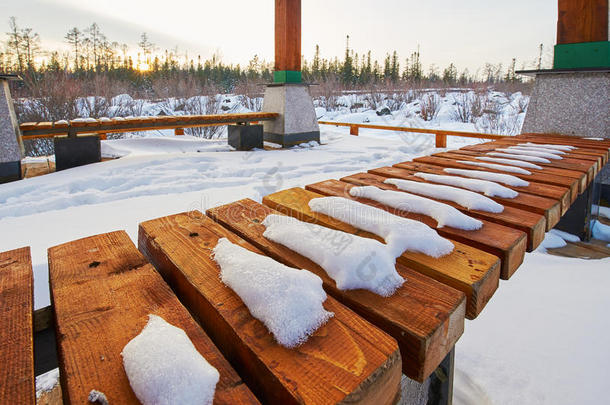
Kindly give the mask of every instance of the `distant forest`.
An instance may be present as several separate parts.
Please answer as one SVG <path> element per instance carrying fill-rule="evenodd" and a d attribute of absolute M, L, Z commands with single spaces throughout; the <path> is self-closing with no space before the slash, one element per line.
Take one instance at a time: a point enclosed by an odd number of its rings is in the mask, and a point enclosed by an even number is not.
<path fill-rule="evenodd" d="M 96 22 L 83 29 L 72 27 L 63 38 L 71 51 L 42 50 L 40 36 L 31 28 L 20 27 L 14 17 L 10 17 L 3 50 L 0 54 L 0 73 L 18 73 L 25 80 L 13 88 L 16 97 L 48 97 L 52 91 L 69 92 L 76 96 L 92 95 L 106 97 L 126 93 L 135 97 L 147 99 L 228 93 L 255 95 L 262 91 L 261 85 L 272 81 L 273 66 L 255 55 L 246 66 L 226 64 L 216 55 L 204 60 L 199 56 L 193 59 L 175 49 L 160 51 L 144 32 L 141 36 L 137 56 L 134 60 L 127 45 L 108 39 Z M 328 59 L 320 57 L 320 47 L 316 46 L 313 60 L 303 59 L 302 68 L 304 81 L 321 84 L 322 92 L 380 88 L 388 90 L 402 90 L 431 87 L 472 87 L 484 85 L 514 89 L 527 92 L 529 87 L 515 72 L 517 62 L 514 58 L 508 66 L 487 63 L 478 72 L 459 71 L 453 63 L 443 69 L 432 64 L 425 69 L 421 62 L 419 49 L 403 60 L 395 50 L 382 61 L 373 60 L 370 51 L 360 54 L 351 49 L 347 37 L 345 55 L 341 58 Z M 542 66 L 543 50 L 541 45 L 539 60 L 528 64 Z"/>

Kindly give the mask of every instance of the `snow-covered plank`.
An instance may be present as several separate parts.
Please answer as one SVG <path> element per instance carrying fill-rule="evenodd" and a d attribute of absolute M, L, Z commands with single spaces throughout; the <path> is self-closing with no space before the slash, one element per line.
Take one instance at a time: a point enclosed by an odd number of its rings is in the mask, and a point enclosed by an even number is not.
<path fill-rule="evenodd" d="M 573 163 L 563 161 L 559 162 L 552 162 L 548 164 L 527 162 L 510 158 L 505 158 L 494 156 L 490 156 L 482 152 L 468 150 L 464 148 L 452 151 L 450 152 L 474 159 L 477 161 L 496 162 L 510 165 L 525 164 L 524 168 L 530 171 L 537 173 L 543 172 L 549 174 L 561 174 L 563 171 L 556 171 L 556 169 L 561 169 L 566 171 L 571 177 L 580 178 L 584 173 L 587 177 L 587 184 L 590 184 L 596 174 L 595 169 L 596 165 L 591 165 L 585 162 Z"/>
<path fill-rule="evenodd" d="M 30 247 L 0 253 L 0 309 L 0 363 L 0 404 L 35 404 L 34 350 L 33 343 L 33 278 Z"/>
<path fill-rule="evenodd" d="M 495 290 L 495 280 L 498 276 L 501 263 L 498 257 L 457 241 L 451 240 L 455 247 L 451 254 L 438 258 L 434 258 L 424 254 L 405 251 L 398 259 L 398 262 L 423 274 L 439 281 L 465 293 L 467 297 L 467 318 L 474 319 L 482 310 Z M 269 195 L 263 198 L 263 203 L 274 209 L 303 221 L 317 223 L 346 232 L 381 240 L 379 237 L 324 215 L 313 212 L 309 207 L 309 203 L 312 199 L 322 197 L 322 194 L 298 188 L 294 188 Z M 353 200 L 357 200 L 347 194 L 343 196 Z"/>
<path fill-rule="evenodd" d="M 579 193 L 583 193 L 588 184 L 588 178 L 587 174 L 580 171 L 571 170 L 553 167 L 544 167 L 541 169 L 527 169 L 531 174 L 548 175 L 570 178 L 578 181 Z M 475 156 L 469 155 L 457 150 L 455 151 L 451 151 L 443 155 L 445 157 L 450 157 L 459 161 L 462 162 L 466 161 L 474 163 L 482 163 L 477 157 L 483 157 L 486 155 Z M 497 170 L 507 173 L 508 172 L 498 168 Z M 516 175 L 519 173 L 510 173 Z M 525 177 L 530 179 L 530 176 Z"/>
<path fill-rule="evenodd" d="M 91 390 L 101 391 L 111 404 L 135 404 L 139 403 L 129 384 L 123 365 L 121 353 L 126 344 L 139 334 L 148 321 L 148 314 L 156 314 L 171 324 L 184 330 L 199 352 L 215 368 L 220 372 L 220 380 L 216 386 L 215 403 L 231 404 L 240 402 L 249 403 L 259 403 L 220 352 L 159 275 L 138 250 L 125 232 L 121 231 L 86 238 L 50 248 L 48 252 L 51 291 L 55 314 L 62 393 L 66 403 L 86 403 Z"/>
<path fill-rule="evenodd" d="M 501 267 L 500 278 L 509 279 L 522 263 L 527 246 L 527 236 L 524 232 L 487 221 L 481 220 L 483 228 L 473 231 L 468 231 L 446 226 L 441 228 L 437 221 L 431 217 L 406 210 L 393 208 L 373 200 L 363 198 L 353 197 L 348 193 L 355 185 L 335 180 L 329 180 L 309 185 L 305 188 L 316 193 L 331 196 L 341 196 L 365 203 L 383 209 L 397 215 L 422 222 L 435 229 L 440 235 L 501 258 Z"/>
<path fill-rule="evenodd" d="M 570 170 L 572 168 L 564 166 L 567 164 L 578 165 L 584 165 L 587 169 L 592 167 L 596 174 L 601 167 L 601 163 L 595 157 L 584 159 L 580 158 L 581 154 L 576 157 L 569 155 L 560 160 L 554 160 L 534 157 L 532 156 L 521 155 L 495 151 L 501 145 L 505 145 L 507 144 L 487 143 L 482 143 L 484 144 L 471 145 L 463 147 L 459 150 L 464 151 L 473 151 L 482 153 L 486 153 L 494 157 L 505 157 L 516 158 L 522 160 L 526 160 L 544 167 L 553 167 L 566 169 Z"/>
<path fill-rule="evenodd" d="M 395 340 L 329 296 L 323 306 L 334 315 L 301 346 L 289 349 L 279 344 L 261 321 L 254 318 L 238 295 L 219 279 L 220 267 L 213 257 L 213 250 L 222 238 L 259 254 L 260 250 L 199 212 L 189 212 L 140 223 L 139 247 L 169 283 L 221 350 L 231 361 L 246 382 L 263 402 L 293 404 L 305 402 L 312 403 L 363 402 L 389 404 L 394 400 L 399 388 L 401 372 L 400 352 Z"/>
<path fill-rule="evenodd" d="M 571 204 L 571 193 L 569 188 L 553 186 L 530 181 L 528 187 L 516 187 L 506 186 L 520 193 L 520 195 L 527 194 L 541 197 L 557 201 L 560 203 L 562 216 L 567 211 Z M 444 167 L 437 165 L 419 162 L 409 161 L 397 164 L 392 167 L 411 171 L 445 175 Z M 376 174 L 385 175 L 381 173 L 374 173 Z"/>
<path fill-rule="evenodd" d="M 524 175 L 516 173 L 510 173 L 512 175 L 527 181 L 535 181 L 548 184 L 565 187 L 569 187 L 573 193 L 579 193 L 579 189 L 580 181 L 577 179 L 556 175 L 551 175 L 543 172 L 541 173 L 533 173 L 530 175 Z M 439 153 L 431 156 L 431 158 L 441 158 L 457 162 L 464 159 L 462 155 L 450 153 Z M 508 174 L 508 173 L 494 169 L 486 169 L 485 171 L 493 173 L 501 173 Z M 425 158 L 418 158 L 414 161 L 425 161 Z M 473 170 L 472 166 L 464 165 L 469 170 Z"/>
<path fill-rule="evenodd" d="M 551 229 L 559 222 L 561 215 L 561 205 L 559 201 L 552 199 L 529 194 L 519 191 L 517 196 L 513 198 L 491 197 L 491 198 L 507 207 L 511 207 L 545 216 L 547 230 Z M 412 168 L 408 169 L 403 164 L 403 168 L 391 167 L 385 167 L 369 170 L 369 173 L 361 173 L 340 179 L 346 182 L 362 185 L 364 180 L 376 178 L 371 176 L 382 176 L 388 178 L 394 178 L 410 180 L 419 179 L 418 181 L 430 181 L 414 176 L 417 173 L 426 173 L 439 176 L 445 176 L 447 175 L 442 168 L 435 167 L 418 169 L 418 165 L 414 163 Z M 516 192 L 518 188 L 514 188 L 506 187 Z M 464 178 L 460 176 L 456 176 L 452 175 L 451 177 Z"/>
<path fill-rule="evenodd" d="M 574 179 L 569 179 L 546 175 L 533 174 L 530 176 L 523 176 L 525 180 L 531 184 L 534 183 L 538 183 L 544 186 L 548 185 L 566 188 L 570 195 L 570 203 L 573 203 L 578 195 L 578 182 Z M 472 170 L 472 166 L 457 162 L 460 159 L 453 159 L 450 157 L 444 157 L 433 155 L 413 159 L 414 162 L 435 165 L 444 168 L 455 168 L 459 169 Z M 498 173 L 502 173 L 502 172 L 488 168 L 487 172 Z M 400 167 L 400 163 L 393 166 Z M 519 174 L 515 177 L 521 177 Z"/>
<path fill-rule="evenodd" d="M 262 223 L 268 215 L 279 214 L 279 212 L 249 199 L 245 199 L 237 202 L 208 210 L 208 215 L 221 224 L 239 235 L 273 258 L 289 266 L 308 270 L 322 278 L 325 290 L 332 296 L 395 338 L 398 342 L 401 352 L 403 373 L 416 380 L 423 381 L 433 372 L 448 353 L 462 333 L 465 304 L 463 294 L 415 271 L 410 267 L 399 263 L 396 267 L 398 273 L 407 280 L 394 295 L 384 298 L 364 290 L 341 291 L 323 269 L 307 258 L 296 253 L 284 246 L 273 242 L 263 236 L 266 229 Z M 331 228 L 366 237 L 349 225 L 334 221 Z M 489 297 L 494 292 L 496 280 L 490 283 L 482 282 L 483 286 L 490 286 Z M 329 221 L 330 217 L 320 215 L 316 225 L 327 225 L 323 218 Z M 309 200 L 300 198 L 300 207 L 305 209 Z M 497 270 L 494 278 L 498 278 Z"/>
<path fill-rule="evenodd" d="M 606 152 L 610 151 L 610 140 L 595 140 L 572 136 L 565 136 L 553 134 L 523 134 L 513 137 L 520 142 L 529 142 L 541 144 L 560 145 L 565 145 L 574 146 L 578 148 L 583 148 L 601 150 Z"/>
<path fill-rule="evenodd" d="M 488 225 L 495 224 L 525 232 L 527 236 L 527 251 L 532 251 L 536 249 L 544 239 L 546 228 L 546 220 L 543 215 L 523 210 L 508 206 L 504 207 L 503 213 L 496 213 L 464 208 L 459 204 L 441 197 L 434 198 L 428 197 L 431 200 L 441 202 L 451 206 L 472 217 L 489 222 Z M 384 190 L 404 191 L 399 184 L 388 184 L 388 180 L 393 179 L 371 174 L 361 180 L 363 186 L 374 186 Z M 414 176 L 403 176 L 403 179 L 397 179 L 397 183 L 404 181 L 412 181 L 418 184 L 430 184 Z M 413 190 L 407 193 L 418 195 L 425 196 L 417 191 Z M 504 230 L 499 228 L 498 233 Z"/>
<path fill-rule="evenodd" d="M 570 157 L 575 158 L 589 160 L 593 158 L 601 159 L 600 164 L 605 164 L 608 159 L 608 150 L 593 149 L 585 147 L 580 147 L 577 149 L 567 150 L 563 150 L 562 158 Z M 537 150 L 544 151 L 553 149 L 553 147 L 547 144 L 543 146 L 542 145 L 537 147 L 535 144 L 525 145 L 521 140 L 515 139 L 505 139 L 497 141 L 497 144 L 502 145 L 506 145 L 512 148 L 518 148 L 524 150 Z"/>

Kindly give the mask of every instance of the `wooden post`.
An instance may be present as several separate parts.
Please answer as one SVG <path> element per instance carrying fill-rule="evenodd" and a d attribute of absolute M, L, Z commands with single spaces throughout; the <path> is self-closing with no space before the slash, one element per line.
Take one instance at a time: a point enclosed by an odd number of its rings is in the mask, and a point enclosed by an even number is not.
<path fill-rule="evenodd" d="M 446 148 L 447 146 L 447 135 L 443 133 L 438 133 L 434 136 L 436 136 L 436 148 Z"/>
<path fill-rule="evenodd" d="M 353 126 L 350 126 L 350 135 L 358 136 L 359 134 L 359 127 L 355 125 L 351 125 Z"/>
<path fill-rule="evenodd" d="M 274 82 L 279 83 L 300 83 L 302 78 L 301 71 L 301 0 L 275 0 L 275 61 Z"/>

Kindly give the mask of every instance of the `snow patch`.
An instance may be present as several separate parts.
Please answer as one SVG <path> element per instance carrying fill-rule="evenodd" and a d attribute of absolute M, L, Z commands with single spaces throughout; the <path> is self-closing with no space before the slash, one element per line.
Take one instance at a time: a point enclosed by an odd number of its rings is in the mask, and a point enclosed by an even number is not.
<path fill-rule="evenodd" d="M 572 150 L 578 149 L 577 147 L 569 145 L 562 145 L 544 144 L 540 144 L 528 142 L 529 143 L 521 143 L 517 145 L 520 146 L 527 146 L 536 147 L 549 148 L 559 150 L 571 151 Z"/>
<path fill-rule="evenodd" d="M 383 238 L 394 256 L 398 257 L 406 251 L 422 253 L 437 258 L 447 255 L 453 251 L 454 245 L 448 240 L 438 235 L 436 231 L 423 223 L 394 215 L 384 210 L 341 197 L 324 197 L 311 200 L 309 204 L 312 211 L 324 214 L 363 230 L 373 233 Z"/>
<path fill-rule="evenodd" d="M 430 184 L 421 182 L 390 178 L 384 181 L 384 183 L 394 185 L 401 190 L 433 198 L 454 202 L 467 209 L 495 213 L 500 213 L 504 210 L 503 206 L 487 197 L 471 191 L 445 185 Z"/>
<path fill-rule="evenodd" d="M 447 173 L 472 178 L 497 182 L 513 187 L 527 187 L 530 183 L 519 178 L 515 176 L 504 174 L 487 172 L 483 171 L 467 170 L 450 168 L 446 168 L 443 170 Z"/>
<path fill-rule="evenodd" d="M 568 152 L 562 150 L 550 148 L 551 147 L 531 146 L 513 146 L 509 148 L 512 149 L 516 149 L 529 151 L 540 152 L 548 153 L 556 155 L 564 155 Z"/>
<path fill-rule="evenodd" d="M 481 229 L 483 223 L 476 219 L 469 217 L 453 207 L 446 204 L 431 200 L 427 198 L 399 191 L 383 190 L 373 186 L 367 186 L 363 187 L 353 187 L 350 191 L 350 195 L 373 200 L 399 210 L 425 215 L 434 218 L 437 222 L 439 228 L 446 226 L 466 230 L 476 230 Z"/>
<path fill-rule="evenodd" d="M 270 258 L 256 253 L 232 243 L 227 238 L 221 238 L 214 250 L 214 258 L 221 268 L 221 280 L 239 295 L 254 317 L 262 321 L 281 345 L 291 348 L 298 346 L 305 342 L 311 334 L 328 321 L 334 314 L 324 309 L 323 304 L 327 297 L 320 278 L 307 270 L 300 270 L 289 267 Z"/>
<path fill-rule="evenodd" d="M 45 373 L 35 377 L 36 394 L 36 398 L 40 398 L 43 393 L 51 391 L 58 384 L 59 380 L 59 369 L 55 368 Z"/>
<path fill-rule="evenodd" d="M 593 238 L 604 241 L 610 242 L 610 226 L 604 224 L 599 221 L 595 220 L 594 222 L 593 220 L 592 230 L 592 234 Z"/>
<path fill-rule="evenodd" d="M 543 167 L 527 162 L 520 160 L 509 159 L 497 158 L 483 156 L 481 157 L 476 157 L 475 159 L 484 161 L 491 162 L 501 163 L 509 165 L 538 170 L 543 170 Z"/>
<path fill-rule="evenodd" d="M 416 176 L 428 181 L 467 189 L 473 191 L 484 193 L 487 197 L 495 197 L 512 199 L 517 197 L 519 193 L 509 188 L 503 186 L 497 183 L 485 180 L 467 178 L 452 176 L 447 176 L 425 173 L 415 173 Z"/>
<path fill-rule="evenodd" d="M 486 155 L 492 156 L 511 159 L 520 160 L 529 162 L 540 163 L 551 163 L 550 160 L 544 158 L 531 156 L 512 153 L 490 152 Z"/>
<path fill-rule="evenodd" d="M 365 238 L 313 224 L 305 223 L 291 217 L 280 215 L 270 215 L 262 222 L 266 229 L 263 236 L 272 241 L 283 245 L 313 261 L 323 268 L 336 283 L 338 289 L 342 290 L 365 289 L 386 297 L 392 295 L 405 281 L 395 270 L 396 257 L 387 246 L 377 240 Z M 303 289 L 299 284 L 298 289 Z"/>
<path fill-rule="evenodd" d="M 557 229 L 553 229 L 548 232 L 550 233 L 560 237 L 565 240 L 565 241 L 574 243 L 579 242 L 582 240 L 577 236 Z"/>
<path fill-rule="evenodd" d="M 216 385 L 219 380 L 219 372 L 209 364 L 197 350 L 187 335 L 183 330 L 168 323 L 161 317 L 151 314 L 147 323 L 140 334 L 127 343 L 122 352 L 123 363 L 130 385 L 138 399 L 145 405 L 160 404 L 212 404 Z"/>
<path fill-rule="evenodd" d="M 458 161 L 458 163 L 474 166 L 503 171 L 507 172 L 520 174 L 527 175 L 533 174 L 529 171 L 519 167 L 503 165 L 498 164 L 479 162 L 467 161 Z"/>
<path fill-rule="evenodd" d="M 593 208 L 594 212 L 596 209 L 598 212 L 598 216 L 606 219 L 610 219 L 610 207 L 609 207 L 594 205 Z"/>

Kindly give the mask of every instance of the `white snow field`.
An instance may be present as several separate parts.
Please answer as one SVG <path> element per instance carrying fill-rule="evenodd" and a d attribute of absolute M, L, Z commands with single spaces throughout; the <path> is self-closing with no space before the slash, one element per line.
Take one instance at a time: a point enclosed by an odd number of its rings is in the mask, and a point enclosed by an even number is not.
<path fill-rule="evenodd" d="M 200 210 L 248 197 L 260 201 L 262 196 L 278 190 L 344 176 L 377 167 L 385 166 L 434 152 L 434 136 L 401 135 L 391 132 L 361 129 L 359 137 L 349 136 L 349 129 L 322 126 L 322 146 L 273 151 L 229 152 L 225 140 L 207 141 L 189 137 L 177 137 L 108 141 L 104 142 L 104 152 L 126 156 L 118 160 L 82 167 L 19 182 L 0 185 L 0 251 L 31 245 L 35 275 L 35 303 L 37 308 L 49 305 L 46 250 L 51 246 L 99 233 L 122 229 L 137 243 L 137 225 L 141 221 L 194 209 Z M 480 316 L 475 321 L 466 321 L 466 328 L 456 347 L 455 404 L 598 404 L 606 396 L 607 374 L 606 359 L 610 358 L 610 347 L 607 343 L 610 327 L 607 317 L 610 296 L 607 292 L 610 281 L 610 259 L 595 261 L 554 257 L 540 250 L 526 255 L 524 263 L 510 281 L 502 281 L 499 288 Z M 457 148 L 475 140 L 449 137 L 449 148 Z M 471 127 L 440 123 L 439 127 L 472 131 Z M 508 155 L 524 162 L 528 156 Z M 368 117 L 351 116 L 355 123 Z M 337 115 L 336 121 L 345 119 Z"/>

